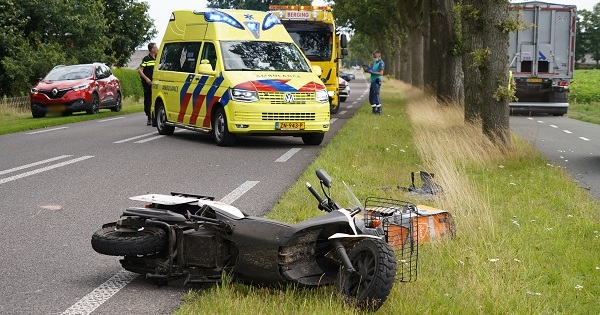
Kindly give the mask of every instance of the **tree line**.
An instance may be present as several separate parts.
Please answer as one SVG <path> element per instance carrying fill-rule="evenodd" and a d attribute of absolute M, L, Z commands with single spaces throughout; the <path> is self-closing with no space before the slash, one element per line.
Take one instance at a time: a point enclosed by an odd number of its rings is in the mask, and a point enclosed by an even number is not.
<path fill-rule="evenodd" d="M 29 87 L 56 65 L 95 62 L 101 62 L 118 67 L 126 65 L 136 48 L 152 39 L 157 34 L 153 20 L 148 16 L 148 3 L 129 0 L 0 0 L 0 96 L 18 96 L 27 94 Z"/>

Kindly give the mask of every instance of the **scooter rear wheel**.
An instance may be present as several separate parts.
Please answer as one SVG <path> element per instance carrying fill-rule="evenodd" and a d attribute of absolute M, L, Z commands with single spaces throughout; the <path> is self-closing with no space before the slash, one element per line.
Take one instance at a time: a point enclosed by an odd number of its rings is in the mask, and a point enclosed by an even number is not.
<path fill-rule="evenodd" d="M 167 247 L 167 237 L 166 233 L 163 229 L 156 227 L 145 227 L 144 229 L 134 232 L 120 232 L 116 231 L 114 226 L 110 226 L 98 230 L 94 233 L 91 240 L 92 248 L 97 252 L 101 254 L 113 256 L 123 256 L 150 255 L 158 253 Z"/>
<path fill-rule="evenodd" d="M 396 265 L 395 256 L 393 250 L 385 241 L 380 239 L 367 238 L 360 241 L 352 248 L 348 252 L 348 256 L 352 265 L 356 272 L 351 273 L 342 265 L 340 269 L 336 283 L 336 289 L 350 303 L 355 304 L 358 308 L 371 311 L 375 311 L 381 307 L 387 298 L 391 291 L 394 283 L 396 272 Z"/>

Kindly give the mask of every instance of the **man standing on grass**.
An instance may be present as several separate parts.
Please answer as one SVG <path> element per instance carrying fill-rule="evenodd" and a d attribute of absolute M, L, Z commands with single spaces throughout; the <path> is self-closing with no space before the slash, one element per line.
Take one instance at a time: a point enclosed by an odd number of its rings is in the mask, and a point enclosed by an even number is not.
<path fill-rule="evenodd" d="M 381 88 L 383 74 L 385 65 L 383 59 L 382 61 L 380 52 L 377 49 L 373 54 L 374 61 L 372 66 L 367 69 L 367 72 L 371 74 L 370 86 L 369 95 L 369 101 L 371 105 L 374 114 L 380 114 L 381 112 L 380 87 Z"/>
<path fill-rule="evenodd" d="M 147 125 L 151 125 L 151 113 L 150 113 L 152 93 L 152 83 L 153 71 L 156 61 L 156 57 L 158 50 L 157 44 L 152 42 L 148 44 L 148 48 L 149 54 L 143 58 L 142 62 L 138 68 L 138 72 L 140 76 L 143 88 L 144 94 L 144 111 L 147 117 Z"/>

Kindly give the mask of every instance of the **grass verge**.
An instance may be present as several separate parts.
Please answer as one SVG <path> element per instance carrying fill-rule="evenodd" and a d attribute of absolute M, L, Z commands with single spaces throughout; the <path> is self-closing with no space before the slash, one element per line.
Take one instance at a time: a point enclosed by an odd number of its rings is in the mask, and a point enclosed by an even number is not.
<path fill-rule="evenodd" d="M 45 128 L 66 124 L 115 116 L 134 113 L 143 111 L 143 100 L 137 101 L 131 98 L 124 98 L 121 112 L 113 112 L 108 109 L 101 109 L 98 114 L 92 115 L 81 112 L 74 113 L 70 116 L 52 115 L 42 118 L 33 118 L 29 110 L 19 110 L 6 106 L 0 102 L 0 135 L 36 129 Z"/>
<path fill-rule="evenodd" d="M 307 181 L 316 184 L 314 172 L 317 167 L 325 168 L 334 180 L 333 196 L 343 195 L 341 180 L 350 183 L 360 199 L 372 196 L 395 198 L 438 207 L 452 212 L 457 225 L 457 237 L 420 246 L 419 277 L 415 283 L 396 283 L 390 296 L 378 313 L 387 314 L 597 314 L 600 303 L 600 226 L 600 206 L 561 169 L 549 164 L 543 156 L 518 138 L 513 138 L 513 148 L 499 150 L 486 140 L 477 127 L 465 126 L 462 121 L 462 109 L 455 107 L 438 107 L 434 98 L 397 81 L 387 80 L 382 87 L 383 115 L 372 115 L 369 108 L 363 106 L 300 177 L 268 215 L 272 219 L 293 223 L 322 214 L 316 208 L 316 202 L 303 185 Z M 292 287 L 280 290 L 225 283 L 193 290 L 184 297 L 185 302 L 174 314 L 360 314 L 357 310 L 347 306 L 336 296 L 332 286 L 311 290 L 296 290 Z M 410 185 L 410 171 L 433 171 L 437 183 L 443 187 L 444 193 L 431 200 L 416 199 L 397 187 Z"/>

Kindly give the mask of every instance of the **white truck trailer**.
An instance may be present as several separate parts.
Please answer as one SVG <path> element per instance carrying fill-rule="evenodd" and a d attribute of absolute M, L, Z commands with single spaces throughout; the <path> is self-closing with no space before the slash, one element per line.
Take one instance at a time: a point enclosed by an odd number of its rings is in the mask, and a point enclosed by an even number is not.
<path fill-rule="evenodd" d="M 525 21 L 526 29 L 514 31 L 510 34 L 509 55 L 509 70 L 511 71 L 516 88 L 517 101 L 509 103 L 511 114 L 521 114 L 546 113 L 557 116 L 561 116 L 567 113 L 568 105 L 567 96 L 574 71 L 575 57 L 576 19 L 576 6 L 533 1 L 535 2 L 511 3 L 511 13 Z"/>

